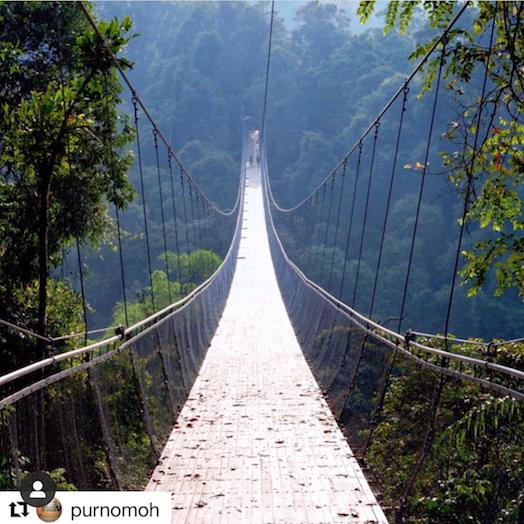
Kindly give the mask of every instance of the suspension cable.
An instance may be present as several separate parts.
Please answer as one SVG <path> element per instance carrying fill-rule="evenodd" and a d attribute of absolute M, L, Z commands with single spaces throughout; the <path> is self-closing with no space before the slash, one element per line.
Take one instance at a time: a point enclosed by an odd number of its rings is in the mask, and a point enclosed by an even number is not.
<path fill-rule="evenodd" d="M 261 131 L 261 140 L 264 140 L 265 127 L 266 119 L 266 113 L 269 81 L 270 63 L 271 58 L 272 36 L 273 31 L 274 9 L 275 2 L 276 1 L 272 0 L 271 9 L 270 22 L 268 42 L 268 47 L 266 68 L 265 81 L 264 97 L 263 102 L 262 119 L 261 120 L 262 124 Z"/>
<path fill-rule="evenodd" d="M 305 219 L 305 231 L 309 232 L 310 231 L 312 226 L 313 214 L 314 201 L 313 199 L 309 201 L 308 200 L 307 207 L 306 206 L 305 209 L 306 216 Z"/>
<path fill-rule="evenodd" d="M 140 178 L 142 205 L 143 215 L 146 245 L 149 276 L 151 291 L 151 297 L 153 312 L 155 311 L 155 298 L 152 273 L 152 268 L 150 246 L 148 227 L 145 193 L 143 171 L 142 158 L 139 133 L 137 100 L 133 95 L 132 100 L 134 111 L 134 121 L 136 136 L 136 142 L 138 161 Z"/>
<path fill-rule="evenodd" d="M 84 326 L 84 339 L 86 345 L 88 338 L 88 331 L 87 308 L 84 283 L 83 265 L 82 260 L 79 237 L 77 220 L 75 215 L 74 224 L 75 222 L 75 239 L 77 260 L 82 303 L 82 307 Z M 61 90 L 64 118 L 64 125 L 66 125 L 68 116 L 66 106 L 65 87 L 65 83 L 63 67 L 63 56 L 60 35 L 58 5 L 57 3 L 55 15 L 57 49 L 59 55 L 60 63 L 59 74 Z M 65 146 L 68 169 L 70 174 L 73 172 L 69 137 L 66 133 L 65 138 Z"/>
<path fill-rule="evenodd" d="M 331 287 L 334 265 L 335 254 L 337 246 L 337 242 L 339 229 L 341 210 L 344 190 L 346 170 L 347 166 L 347 159 L 345 159 L 343 165 L 341 183 L 338 205 L 336 221 L 335 226 L 335 232 L 333 242 L 333 247 L 331 255 L 329 274 L 327 289 L 329 291 Z"/>
<path fill-rule="evenodd" d="M 370 165 L 370 172 L 369 172 L 364 211 L 363 222 L 359 247 L 357 267 L 352 299 L 352 306 L 354 308 L 358 289 L 360 272 L 365 236 L 368 214 L 370 195 L 373 176 L 376 151 L 376 147 L 378 136 L 380 121 L 377 121 L 375 128 Z"/>
<path fill-rule="evenodd" d="M 193 228 L 196 229 L 196 237 L 199 243 L 195 245 L 199 250 L 202 244 L 200 219 L 198 215 L 199 205 L 198 194 L 195 194 L 194 197 L 195 202 L 193 202 L 193 195 L 190 190 L 191 196 L 191 209 L 193 225 Z"/>
<path fill-rule="evenodd" d="M 154 129 L 156 130 L 160 139 L 171 153 L 172 157 L 178 166 L 183 171 L 189 182 L 193 187 L 212 209 L 217 213 L 224 216 L 231 216 L 238 210 L 239 206 L 238 198 L 231 210 L 224 210 L 208 197 L 193 177 L 187 171 L 170 143 L 160 129 L 123 69 L 119 61 L 113 52 L 109 44 L 100 31 L 94 19 L 82 1 L 79 1 L 78 4 L 87 20 L 104 47 L 107 51 L 109 56 L 115 65 L 128 88 Z"/>
<path fill-rule="evenodd" d="M 181 169 L 180 174 L 180 179 L 182 196 L 183 210 L 184 226 L 186 245 L 187 256 L 188 266 L 189 271 L 187 276 L 186 285 L 188 285 L 193 279 L 193 273 L 191 259 L 191 247 L 189 233 L 188 217 L 187 212 L 187 207 L 185 195 L 185 191 L 183 171 Z"/>
<path fill-rule="evenodd" d="M 171 195 L 174 226 L 174 234 L 176 255 L 178 274 L 179 283 L 180 287 L 180 292 L 182 292 L 182 286 L 183 280 L 181 268 L 180 249 L 178 226 L 178 221 L 175 200 L 175 188 L 174 175 L 172 161 L 172 155 L 170 150 L 168 150 L 168 166 L 170 182 Z"/>
<path fill-rule="evenodd" d="M 270 200 L 275 208 L 282 213 L 290 213 L 302 206 L 314 196 L 333 177 L 346 159 L 356 150 L 367 135 L 374 129 L 376 125 L 397 99 L 403 93 L 405 85 L 409 84 L 416 75 L 424 66 L 434 51 L 439 45 L 447 40 L 447 36 L 455 24 L 469 5 L 470 1 L 466 0 L 462 6 L 438 38 L 428 49 L 425 54 L 403 83 L 379 112 L 375 117 L 368 127 L 357 140 L 342 157 L 335 167 L 331 171 L 309 194 L 295 205 L 291 207 L 284 207 L 278 204 L 271 189 L 271 183 L 268 184 Z"/>
<path fill-rule="evenodd" d="M 189 197 L 190 207 L 191 221 L 191 225 L 193 244 L 193 252 L 197 251 L 199 246 L 197 221 L 195 219 L 195 212 L 194 207 L 193 194 L 191 185 L 188 185 Z M 197 278 L 194 271 L 193 272 L 193 277 Z"/>
<path fill-rule="evenodd" d="M 444 386 L 448 378 L 446 375 L 441 375 L 437 383 L 433 387 L 427 424 L 423 440 L 422 439 L 420 453 L 399 501 L 398 507 L 396 513 L 397 522 L 403 522 L 403 515 L 408 498 L 417 479 L 421 469 L 430 451 L 433 444 L 435 433 L 435 425 Z M 364 458 L 371 441 L 372 434 L 370 433 L 366 442 L 362 457 Z"/>
<path fill-rule="evenodd" d="M 406 303 L 407 290 L 409 285 L 409 277 L 413 260 L 413 255 L 416 236 L 424 187 L 424 183 L 429 155 L 429 150 L 431 146 L 431 141 L 437 106 L 440 83 L 446 50 L 446 46 L 444 42 L 440 58 L 435 94 L 429 129 L 424 164 L 424 168 L 420 185 L 415 222 L 411 239 L 411 244 L 407 272 L 404 283 L 404 287 L 398 325 L 398 332 L 400 332 Z M 384 407 L 384 402 L 391 378 L 399 350 L 397 345 L 394 350 L 384 374 L 384 382 L 379 394 L 379 399 L 371 420 L 371 424 L 364 448 L 364 454 L 372 440 Z M 410 343 L 406 336 L 406 344 Z"/>
<path fill-rule="evenodd" d="M 114 203 L 115 214 L 117 229 L 117 238 L 119 258 L 120 276 L 124 309 L 125 325 L 127 327 L 129 326 L 129 322 L 127 298 L 125 272 L 124 259 L 122 243 L 120 216 L 120 212 L 115 193 Z M 113 184 L 113 188 L 116 194 L 116 186 L 115 163 L 112 141 L 112 132 L 110 124 L 110 112 L 108 95 L 109 91 L 107 81 L 107 73 L 104 73 L 103 77 L 104 81 L 104 90 L 106 98 L 106 112 L 107 134 L 107 145 L 110 158 L 110 167 Z"/>
<path fill-rule="evenodd" d="M 332 178 L 330 186 L 330 192 L 328 210 L 327 218 L 326 223 L 326 228 L 324 238 L 324 246 L 322 258 L 321 262 L 322 266 L 321 267 L 321 271 L 319 277 L 319 282 L 322 277 L 324 273 L 324 267 L 326 262 L 327 254 L 326 255 L 327 249 L 328 240 L 329 232 L 329 227 L 331 220 L 332 208 L 334 189 L 334 182 L 335 178 Z"/>
<path fill-rule="evenodd" d="M 439 92 L 439 88 L 441 79 L 446 47 L 445 41 L 442 50 L 439 64 L 437 80 L 428 136 L 422 177 L 419 192 L 415 222 L 413 230 L 407 272 L 404 284 L 403 295 L 400 313 L 399 315 L 398 332 L 400 332 L 402 324 L 411 269 L 413 259 L 414 247 L 419 219 L 424 183 L 432 136 L 433 127 L 435 118 Z M 392 373 L 399 351 L 396 345 L 389 363 L 385 371 L 384 382 L 379 395 L 379 399 L 373 415 L 368 435 L 364 449 L 364 454 L 373 438 L 375 430 L 378 425 L 382 412 L 384 406 L 385 396 L 388 390 Z M 406 344 L 409 345 L 409 340 L 406 335 Z"/>
<path fill-rule="evenodd" d="M 423 170 L 420 184 L 414 224 L 411 241 L 408 261 L 404 284 L 401 306 L 399 315 L 398 332 L 401 331 L 405 310 L 407 295 L 411 273 L 412 266 L 414 255 L 414 250 L 422 204 L 422 198 L 425 184 L 429 154 L 432 138 L 434 123 L 436 115 L 437 104 L 439 96 L 439 90 L 442 74 L 446 49 L 446 43 L 444 42 L 441 53 L 438 71 L 436 86 L 426 147 Z"/>
<path fill-rule="evenodd" d="M 87 305 L 86 299 L 84 283 L 83 266 L 80 245 L 80 243 L 77 232 L 75 240 L 76 246 L 77 261 L 79 270 L 79 277 L 81 293 L 82 302 L 82 306 L 84 325 L 84 341 L 87 345 L 88 335 Z"/>
<path fill-rule="evenodd" d="M 167 276 L 168 290 L 169 303 L 173 303 L 168 257 L 167 240 L 164 209 L 162 184 L 160 166 L 157 133 L 156 129 L 153 129 L 153 133 L 155 154 L 157 175 L 159 191 L 160 205 L 164 251 L 166 276 Z"/>
<path fill-rule="evenodd" d="M 203 249 L 202 231 L 202 227 L 203 211 L 202 202 L 197 193 L 195 197 L 196 201 L 196 205 L 197 223 L 199 243 L 199 249 Z"/>
<path fill-rule="evenodd" d="M 338 296 L 339 300 L 342 300 L 346 275 L 347 263 L 349 252 L 349 248 L 352 230 L 357 189 L 358 185 L 362 154 L 363 144 L 361 141 L 358 146 L 358 155 L 354 181 L 352 191 L 352 198 L 350 214 L 346 235 L 346 242 L 342 274 L 341 279 Z"/>
<path fill-rule="evenodd" d="M 324 186 L 321 195 L 321 200 L 319 208 L 317 224 L 321 224 L 323 221 L 324 202 L 325 202 L 326 186 Z M 317 271 L 318 259 L 320 256 L 320 251 L 323 247 L 321 245 L 320 248 L 316 250 L 315 249 L 314 256 L 313 271 Z"/>
<path fill-rule="evenodd" d="M 388 191 L 385 215 L 383 224 L 374 280 L 369 311 L 369 318 L 372 319 L 374 310 L 375 299 L 383 252 L 383 248 L 389 213 L 392 193 L 394 182 L 399 148 L 404 116 L 406 108 L 407 97 L 409 90 L 406 84 L 405 88 L 401 112 L 397 134 L 394 157 Z M 358 351 L 357 358 L 354 368 L 344 400 L 342 411 L 343 412 L 355 388 L 358 374 L 359 373 L 363 355 L 369 338 L 369 333 L 366 333 L 360 346 Z M 364 454 L 367 447 L 367 444 L 364 448 Z M 370 435 L 373 433 L 370 430 Z"/>
<path fill-rule="evenodd" d="M 405 87 L 397 134 L 391 173 L 388 189 L 385 213 L 381 234 L 378 257 L 377 260 L 370 306 L 369 311 L 369 318 L 373 317 L 376 294 L 383 255 L 383 250 L 386 232 L 390 209 L 395 178 L 399 149 L 407 100 L 409 89 L 406 83 Z"/>

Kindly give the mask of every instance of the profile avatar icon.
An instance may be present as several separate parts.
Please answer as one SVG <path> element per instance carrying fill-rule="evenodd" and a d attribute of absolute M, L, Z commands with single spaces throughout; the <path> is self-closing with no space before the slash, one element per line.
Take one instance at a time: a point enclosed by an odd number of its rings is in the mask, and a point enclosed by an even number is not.
<path fill-rule="evenodd" d="M 43 490 L 43 482 L 40 480 L 35 480 L 33 483 L 33 490 L 30 494 L 29 497 L 32 499 L 44 499 L 46 498 L 46 494 Z"/>
<path fill-rule="evenodd" d="M 44 522 L 54 522 L 59 519 L 62 513 L 62 506 L 60 502 L 56 497 L 53 500 L 44 506 L 38 507 L 36 511 L 39 518 Z"/>
<path fill-rule="evenodd" d="M 32 473 L 28 473 L 22 480 L 20 486 L 20 493 L 25 503 L 34 507 L 43 507 L 50 503 L 54 498 L 56 491 L 56 487 L 54 482 L 48 474 L 44 472 L 34 472 Z"/>

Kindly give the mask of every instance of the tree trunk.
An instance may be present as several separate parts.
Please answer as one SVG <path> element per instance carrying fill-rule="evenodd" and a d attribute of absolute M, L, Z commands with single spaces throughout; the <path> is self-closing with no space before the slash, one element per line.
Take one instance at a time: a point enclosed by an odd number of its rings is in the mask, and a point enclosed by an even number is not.
<path fill-rule="evenodd" d="M 47 309 L 47 282 L 49 270 L 48 257 L 48 237 L 49 225 L 48 223 L 49 195 L 51 176 L 51 169 L 47 166 L 39 170 L 40 179 L 39 186 L 39 205 L 38 228 L 38 255 L 39 277 L 39 293 L 38 316 L 38 333 L 42 336 L 47 336 L 47 319 L 46 315 Z M 44 340 L 39 340 L 39 350 L 41 358 L 45 357 L 46 349 L 46 344 Z"/>

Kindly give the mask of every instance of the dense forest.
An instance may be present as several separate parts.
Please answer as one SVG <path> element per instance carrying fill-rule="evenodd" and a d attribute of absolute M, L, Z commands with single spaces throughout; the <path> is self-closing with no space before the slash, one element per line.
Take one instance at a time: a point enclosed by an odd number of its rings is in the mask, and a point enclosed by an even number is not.
<path fill-rule="evenodd" d="M 268 7 L 260 4 L 226 2 L 213 5 L 176 4 L 167 6 L 100 2 L 98 9 L 104 17 L 132 15 L 138 37 L 130 41 L 127 54 L 135 63 L 131 77 L 187 163 L 189 169 L 216 201 L 226 206 L 234 200 L 239 162 L 241 121 L 245 115 L 260 119 L 267 40 Z M 378 28 L 352 32 L 348 13 L 333 4 L 308 3 L 299 8 L 291 28 L 277 13 L 274 31 L 266 133 L 270 173 L 279 202 L 290 206 L 300 200 L 328 173 L 414 67 L 408 58 L 418 42 L 429 41 L 436 31 L 427 26 L 420 15 L 414 18 L 405 36 L 393 31 L 386 35 Z M 422 227 L 415 254 L 417 275 L 406 317 L 406 327 L 431 332 L 442 331 L 452 259 L 456 236 L 456 223 L 447 219 L 451 207 L 458 218 L 460 203 L 448 184 L 437 152 L 450 148 L 442 137 L 434 146 L 431 175 L 424 201 Z M 514 288 L 506 291 L 502 299 L 494 298 L 496 284 L 493 277 L 475 297 L 467 298 L 467 287 L 459 287 L 451 325 L 452 332 L 461 336 L 512 338 L 519 336 L 522 326 L 522 302 Z M 392 224 L 386 243 L 396 247 L 388 251 L 377 313 L 379 321 L 395 316 L 398 275 L 404 270 L 407 239 L 402 239 L 403 224 L 411 222 L 416 195 L 412 186 L 419 173 L 404 169 L 393 205 Z M 423 156 L 423 143 L 419 138 L 419 125 L 427 122 L 431 108 L 430 95 L 417 99 L 415 86 L 399 162 L 414 165 Z M 370 215 L 378 231 L 391 151 L 394 145 L 393 117 L 380 136 L 379 177 Z M 302 262 L 315 280 L 320 268 L 314 267 L 315 251 L 321 248 L 323 234 L 318 226 L 318 233 L 307 247 L 301 247 Z M 441 135 L 456 112 L 451 91 L 443 94 L 436 126 Z M 364 289 L 370 285 L 376 247 L 373 240 L 367 244 L 362 271 Z M 335 254 L 338 269 L 342 266 L 343 249 L 341 245 Z M 356 212 L 355 232 L 361 225 L 362 205 Z M 480 236 L 472 228 L 467 240 L 470 244 Z M 365 292 L 357 306 L 367 309 Z M 352 298 L 349 285 L 344 300 Z M 421 89 L 423 78 L 417 80 Z M 379 235 L 370 233 L 371 240 Z"/>
<path fill-rule="evenodd" d="M 169 167 L 155 156 L 156 135 L 142 113 L 137 133 L 133 98 L 103 52 L 97 55 L 94 34 L 74 4 L 1 3 L 0 8 L 0 176 L 0 318 L 49 337 L 136 322 L 188 294 L 213 274 L 226 256 L 235 218 L 209 214 L 193 192 L 185 223 L 177 225 L 170 213 Z M 99 2 L 88 8 L 102 23 L 101 30 L 145 104 L 195 181 L 220 208 L 232 209 L 238 195 L 243 124 L 247 117 L 260 124 L 267 61 L 269 3 L 260 2 Z M 400 31 L 388 3 L 377 3 L 374 24 L 360 26 L 353 9 L 344 11 L 344 2 L 277 2 L 274 22 L 265 139 L 271 182 L 278 203 L 289 207 L 300 201 L 329 173 L 413 69 L 412 56 L 439 33 L 444 15 L 415 10 Z M 441 408 L 433 423 L 432 441 L 418 481 L 406 504 L 410 522 L 518 522 L 524 513 L 522 438 L 524 428 L 522 406 L 478 390 L 475 385 L 443 381 Z M 446 77 L 440 89 L 417 241 L 414 249 L 412 278 L 402 327 L 433 333 L 443 333 L 462 203 L 460 184 L 449 175 L 460 137 L 452 133 L 465 100 L 476 100 L 482 87 L 482 70 L 474 67 L 463 84 Z M 351 251 L 345 253 L 342 233 L 330 248 L 325 240 L 336 238 L 333 225 L 326 222 L 326 202 L 341 191 L 339 179 L 314 203 L 310 212 L 291 219 L 275 214 L 277 228 L 290 258 L 312 279 L 337 294 L 337 284 L 347 271 L 347 285 L 340 288 L 340 299 L 366 314 L 369 309 L 386 190 L 401 103 L 399 98 L 376 132 L 362 142 L 362 170 L 369 178 L 371 152 L 376 150 L 368 223 L 364 226 L 365 183 L 358 185 Z M 391 207 L 373 319 L 391 327 L 396 322 L 413 221 L 425 144 L 422 138 L 432 117 L 434 89 L 430 68 L 415 77 L 407 96 L 403 138 L 398 151 L 399 174 Z M 426 414 L 437 378 L 400 358 L 368 458 L 369 473 L 386 504 L 393 505 L 405 494 L 404 486 L 416 464 L 414 453 L 427 439 L 416 415 Z M 486 267 L 474 266 L 458 280 L 449 330 L 455 335 L 485 340 L 518 338 L 523 332 L 521 208 L 517 197 L 512 203 L 500 200 L 516 232 L 512 268 L 497 274 L 494 255 Z M 138 414 L 144 407 L 126 377 L 133 366 L 122 359 L 99 371 L 99 378 L 115 379 L 103 395 L 124 429 L 118 431 L 118 468 L 125 469 L 123 487 L 139 489 L 155 460 Z M 86 456 L 92 457 L 93 467 L 72 456 L 63 469 L 62 458 L 49 455 L 49 465 L 62 488 L 111 487 L 111 471 L 96 435 L 86 435 Z M 349 439 L 358 449 L 365 426 L 358 423 L 376 404 L 382 367 L 366 356 L 352 405 L 338 414 Z M 5 373 L 48 354 L 77 346 L 81 337 L 51 347 L 3 327 L 0 331 L 0 370 Z M 466 225 L 461 269 L 476 242 L 488 246 L 501 230 L 511 238 L 508 224 L 491 228 L 472 221 Z M 517 343 L 504 346 L 492 357 L 496 363 L 523 369 L 524 347 Z M 86 413 L 95 405 L 80 379 L 61 391 L 81 399 Z M 7 458 L 0 457 L 0 487 L 11 486 L 16 473 Z M 186 190 L 177 171 L 177 192 L 171 204 L 181 212 Z M 461 26 L 476 32 L 478 9 L 466 12 Z M 119 254 L 124 253 L 127 303 L 123 302 Z M 49 190 L 54 197 L 46 211 L 48 230 L 43 231 L 41 210 L 49 201 Z M 356 152 L 347 162 L 347 180 L 357 167 Z M 334 278 L 324 281 L 326 260 L 332 260 Z M 345 187 L 340 206 L 348 210 L 352 197 Z M 152 418 L 162 411 L 157 397 L 151 403 Z M 146 373 L 145 385 L 153 390 L 157 381 Z M 478 36 L 484 46 L 489 36 L 484 25 Z M 518 150 L 523 145 L 511 137 L 509 149 Z M 384 360 L 392 357 L 378 347 L 373 350 Z M 340 228 L 346 229 L 350 216 L 342 216 Z M 9 413 L 4 414 L 0 426 L 8 428 Z M 143 146 L 139 163 L 136 136 Z M 513 169 L 522 178 L 522 162 Z M 316 343 L 332 336 L 321 332 Z M 477 357 L 475 347 L 464 351 Z M 372 15 L 363 8 L 360 18 Z"/>

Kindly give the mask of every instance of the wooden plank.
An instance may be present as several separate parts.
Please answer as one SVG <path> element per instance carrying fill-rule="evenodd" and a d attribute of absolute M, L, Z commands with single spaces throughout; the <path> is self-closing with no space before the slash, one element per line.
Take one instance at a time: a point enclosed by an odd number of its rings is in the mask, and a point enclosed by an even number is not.
<path fill-rule="evenodd" d="M 250 187 L 246 187 L 246 199 L 250 198 L 250 207 L 244 211 L 244 231 L 240 245 L 242 256 L 248 259 L 237 267 L 224 313 L 192 390 L 146 489 L 171 491 L 173 504 L 172 523 L 218 523 L 223 522 L 276 523 L 387 522 L 353 454 L 336 423 L 304 358 L 293 331 L 282 300 L 271 260 L 264 217 L 260 175 L 256 167 L 249 168 Z"/>

